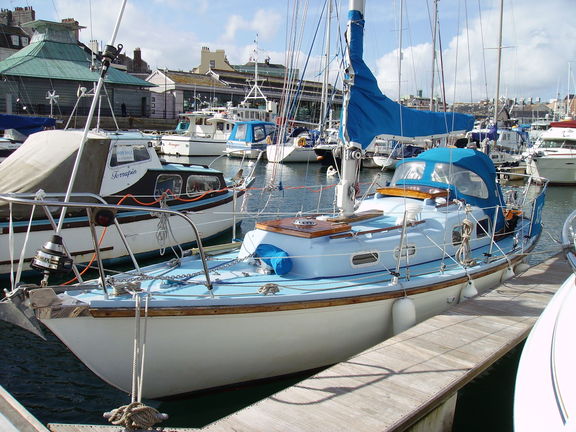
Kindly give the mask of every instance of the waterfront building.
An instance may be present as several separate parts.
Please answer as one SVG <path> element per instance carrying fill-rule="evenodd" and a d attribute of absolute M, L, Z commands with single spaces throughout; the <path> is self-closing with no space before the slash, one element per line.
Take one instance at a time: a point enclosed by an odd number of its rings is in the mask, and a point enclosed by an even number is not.
<path fill-rule="evenodd" d="M 33 33 L 30 43 L 7 58 L 0 62 L 0 112 L 45 115 L 52 111 L 56 115 L 66 116 L 70 114 L 80 94 L 88 92 L 92 89 L 99 77 L 100 55 L 78 41 L 78 31 L 83 28 L 76 21 L 69 19 L 60 23 L 42 20 L 36 20 L 19 25 L 24 29 Z M 100 115 L 110 115 L 112 109 L 117 116 L 140 116 L 145 117 L 149 115 L 150 95 L 149 89 L 153 84 L 111 67 L 105 82 L 110 105 L 103 102 Z M 78 104 L 78 114 L 83 115 L 87 112 L 91 98 L 84 98 Z M 50 99 L 49 94 L 59 97 Z"/>

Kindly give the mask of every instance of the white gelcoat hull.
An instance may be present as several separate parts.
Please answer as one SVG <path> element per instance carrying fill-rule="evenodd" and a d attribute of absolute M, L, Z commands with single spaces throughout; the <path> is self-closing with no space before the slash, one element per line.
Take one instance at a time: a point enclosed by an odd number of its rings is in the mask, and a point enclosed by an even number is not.
<path fill-rule="evenodd" d="M 170 235 L 163 244 L 158 241 L 157 234 L 160 220 L 156 217 L 146 220 L 124 223 L 120 224 L 133 253 L 138 254 L 151 252 L 176 244 Z M 202 239 L 211 237 L 224 232 L 240 221 L 238 217 L 234 220 L 233 213 L 233 203 L 229 202 L 212 208 L 205 212 L 184 212 L 196 225 Z M 76 263 L 82 263 L 89 262 L 93 257 L 92 247 L 93 243 L 89 228 L 85 227 L 65 228 L 61 231 L 64 243 Z M 108 228 L 100 247 L 102 260 L 126 257 L 128 253 L 115 227 Z M 169 218 L 171 230 L 180 245 L 197 241 L 189 224 L 180 217 L 173 216 Z M 25 259 L 29 260 L 42 245 L 51 238 L 53 231 L 48 230 L 30 232 L 25 255 Z M 7 234 L 1 234 L 0 238 L 5 246 L 0 249 L 0 274 L 5 274 L 11 272 L 9 241 Z M 14 249 L 18 254 L 14 256 L 14 269 L 16 268 L 25 239 L 25 233 L 14 233 Z M 98 240 L 104 228 L 96 227 Z M 24 270 L 29 270 L 28 261 L 24 265 Z"/>
<path fill-rule="evenodd" d="M 312 147 L 302 147 L 290 145 L 268 145 L 266 152 L 267 158 L 269 162 L 280 163 L 312 162 L 316 163 L 317 161 L 316 153 Z"/>
<path fill-rule="evenodd" d="M 263 151 L 256 149 L 252 150 L 248 149 L 242 149 L 235 147 L 226 147 L 225 151 L 227 152 L 229 157 L 237 158 L 250 159 L 258 159 Z M 264 156 L 266 156 L 266 152 L 264 152 Z"/>
<path fill-rule="evenodd" d="M 575 276 L 571 275 L 553 297 L 534 326 L 527 339 L 520 360 L 516 380 L 514 402 L 514 428 L 515 432 L 540 431 L 574 431 L 574 410 L 576 406 L 576 392 L 573 385 L 576 380 L 576 369 L 573 362 L 576 357 L 576 346 L 574 342 L 576 295 Z M 563 403 L 568 412 L 572 427 L 565 425 L 559 409 L 559 400 Z M 557 385 L 556 390 L 553 384 L 556 380 Z M 553 369 L 556 376 L 552 375 Z"/>
<path fill-rule="evenodd" d="M 371 302 L 316 308 L 255 313 L 148 318 L 143 397 L 156 398 L 288 374 L 329 365 L 342 361 L 392 336 L 392 306 L 395 298 Z M 133 360 L 134 318 L 107 318 L 76 317 L 42 320 L 47 327 L 69 347 L 91 370 L 108 383 L 126 392 L 130 392 Z M 459 300 L 461 291 L 465 284 L 458 283 L 448 287 L 411 296 L 416 308 L 416 321 L 419 322 L 444 311 Z M 474 281 L 479 292 L 492 288 L 500 282 L 503 269 Z M 103 344 L 92 343 L 99 340 L 107 342 Z"/>
<path fill-rule="evenodd" d="M 226 138 L 218 140 L 214 139 L 183 136 L 176 135 L 170 136 L 162 136 L 161 153 L 168 155 L 187 156 L 217 156 L 222 154 L 226 148 Z"/>
<path fill-rule="evenodd" d="M 375 165 L 376 165 L 383 168 L 384 169 L 394 170 L 396 166 L 398 160 L 390 158 L 387 156 L 373 156 L 372 158 Z"/>
<path fill-rule="evenodd" d="M 526 172 L 531 175 L 539 177 L 547 178 L 551 184 L 576 184 L 576 152 L 572 155 L 561 156 L 559 155 L 550 155 L 534 158 L 528 158 L 526 166 Z"/>

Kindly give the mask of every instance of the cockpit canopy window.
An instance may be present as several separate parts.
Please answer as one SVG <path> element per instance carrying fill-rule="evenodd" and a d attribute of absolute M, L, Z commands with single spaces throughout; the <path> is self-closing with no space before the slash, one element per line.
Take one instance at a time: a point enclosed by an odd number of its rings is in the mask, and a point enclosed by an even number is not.
<path fill-rule="evenodd" d="M 261 125 L 255 125 L 253 129 L 254 135 L 254 142 L 258 142 L 263 140 L 268 136 L 272 135 L 274 132 L 274 126 L 272 125 L 265 124 Z"/>
<path fill-rule="evenodd" d="M 150 160 L 150 156 L 147 144 L 138 144 L 136 145 L 115 145 L 112 150 L 112 154 L 110 160 L 110 166 L 112 167 Z"/>
<path fill-rule="evenodd" d="M 481 177 L 475 173 L 467 169 L 455 165 L 444 163 L 436 163 L 430 175 L 429 181 L 440 183 L 451 184 L 462 194 L 483 199 L 487 199 L 489 196 L 487 186 Z M 399 180 L 422 180 L 424 176 L 425 166 L 425 162 L 417 161 L 406 162 L 398 166 L 391 181 L 391 186 L 395 186 Z"/>
<path fill-rule="evenodd" d="M 418 180 L 422 179 L 425 167 L 425 162 L 415 162 L 407 162 L 402 164 L 398 166 L 395 172 L 391 181 L 391 186 L 395 186 L 397 181 L 402 180 L 408 179 L 413 180 Z"/>
<path fill-rule="evenodd" d="M 246 138 L 247 124 L 239 124 L 238 123 L 237 128 L 235 135 L 235 139 L 241 141 L 245 140 Z"/>
<path fill-rule="evenodd" d="M 467 195 L 483 199 L 487 199 L 489 195 L 487 186 L 486 185 L 482 178 L 475 173 L 464 168 L 454 165 L 442 163 L 436 163 L 431 176 L 432 181 L 454 185 L 457 190 L 461 193 Z"/>

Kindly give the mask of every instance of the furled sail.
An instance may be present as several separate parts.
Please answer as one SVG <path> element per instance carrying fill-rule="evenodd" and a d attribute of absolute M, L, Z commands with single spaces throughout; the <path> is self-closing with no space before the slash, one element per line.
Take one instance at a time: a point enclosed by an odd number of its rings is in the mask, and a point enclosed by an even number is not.
<path fill-rule="evenodd" d="M 472 129 L 474 122 L 473 116 L 458 113 L 422 111 L 408 108 L 393 101 L 380 92 L 376 79 L 363 60 L 364 17 L 362 12 L 355 10 L 349 10 L 349 75 L 350 81 L 348 109 L 343 111 L 343 116 L 348 116 L 342 122 L 344 129 L 341 133 L 348 141 L 360 144 L 363 149 L 367 147 L 377 135 L 393 138 L 406 137 L 410 138 L 441 137 L 451 133 L 464 132 Z"/>

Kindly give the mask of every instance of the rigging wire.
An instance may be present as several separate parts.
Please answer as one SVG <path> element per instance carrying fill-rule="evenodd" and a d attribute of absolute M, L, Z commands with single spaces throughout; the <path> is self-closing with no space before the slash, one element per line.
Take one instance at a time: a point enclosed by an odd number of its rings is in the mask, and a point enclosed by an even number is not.
<path fill-rule="evenodd" d="M 485 98 L 485 100 L 488 100 L 488 93 L 487 74 L 486 63 L 485 50 L 486 48 L 484 44 L 484 35 L 482 21 L 482 14 L 481 9 L 480 0 L 476 0 L 478 1 L 479 25 L 480 23 L 480 32 L 482 47 L 482 60 L 484 76 Z"/>
<path fill-rule="evenodd" d="M 470 102 L 472 103 L 474 99 L 473 98 L 472 74 L 471 65 L 471 54 L 470 41 L 469 28 L 470 28 L 468 19 L 468 15 L 467 0 L 464 0 L 465 14 L 466 30 L 466 34 L 468 61 L 469 84 L 470 88 Z"/>

